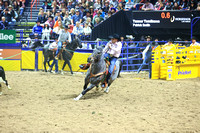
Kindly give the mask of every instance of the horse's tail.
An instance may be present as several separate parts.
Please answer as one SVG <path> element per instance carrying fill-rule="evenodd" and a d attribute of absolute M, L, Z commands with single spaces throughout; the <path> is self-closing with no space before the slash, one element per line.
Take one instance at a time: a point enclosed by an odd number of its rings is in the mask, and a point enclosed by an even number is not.
<path fill-rule="evenodd" d="M 123 61 L 119 60 L 119 70 L 117 78 L 121 77 L 120 74 L 120 73 L 122 69 L 122 62 Z"/>

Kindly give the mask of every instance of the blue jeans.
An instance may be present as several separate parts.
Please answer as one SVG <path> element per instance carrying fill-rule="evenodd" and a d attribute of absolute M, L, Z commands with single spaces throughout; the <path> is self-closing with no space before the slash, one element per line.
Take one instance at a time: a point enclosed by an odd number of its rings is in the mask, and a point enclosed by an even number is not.
<path fill-rule="evenodd" d="M 52 69 L 55 64 L 55 71 L 57 74 L 58 70 L 58 60 L 54 59 L 52 64 L 50 66 Z"/>
<path fill-rule="evenodd" d="M 58 45 L 58 48 L 56 52 L 56 56 L 58 54 L 62 47 L 62 42 L 59 41 L 57 45 Z"/>
<path fill-rule="evenodd" d="M 104 58 L 107 58 L 108 57 L 110 62 L 109 71 L 109 72 L 111 75 L 114 69 L 115 64 L 117 60 L 117 58 L 115 57 L 110 57 L 110 56 L 107 52 L 105 55 L 104 53 Z"/>
<path fill-rule="evenodd" d="M 146 63 L 146 61 L 144 59 L 143 62 L 139 68 L 137 72 L 138 74 L 140 72 Z M 148 65 L 149 73 L 149 77 L 151 80 L 151 61 L 147 63 Z"/>

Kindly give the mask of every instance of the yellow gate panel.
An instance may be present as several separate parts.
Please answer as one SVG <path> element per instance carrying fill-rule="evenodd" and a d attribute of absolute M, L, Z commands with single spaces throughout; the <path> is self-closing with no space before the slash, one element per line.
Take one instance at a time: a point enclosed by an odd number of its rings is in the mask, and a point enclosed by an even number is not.
<path fill-rule="evenodd" d="M 74 54 L 70 62 L 72 67 L 72 69 L 73 71 L 86 72 L 86 70 L 81 70 L 79 67 L 80 64 L 84 64 L 88 62 L 87 61 L 88 57 L 92 54 L 90 53 L 74 53 Z M 66 71 L 70 71 L 70 70 L 67 64 L 64 70 Z M 59 64 L 59 68 L 62 68 L 62 65 Z M 64 63 L 63 61 L 62 63 Z"/>
<path fill-rule="evenodd" d="M 44 69 L 43 62 L 44 60 L 43 51 L 38 51 L 38 69 Z M 48 67 L 47 68 L 48 70 Z"/>
<path fill-rule="evenodd" d="M 21 71 L 21 60 L 0 60 L 0 64 L 4 69 L 6 71 Z"/>
<path fill-rule="evenodd" d="M 27 51 L 23 50 L 22 53 L 22 69 L 35 69 L 35 52 L 33 51 Z"/>

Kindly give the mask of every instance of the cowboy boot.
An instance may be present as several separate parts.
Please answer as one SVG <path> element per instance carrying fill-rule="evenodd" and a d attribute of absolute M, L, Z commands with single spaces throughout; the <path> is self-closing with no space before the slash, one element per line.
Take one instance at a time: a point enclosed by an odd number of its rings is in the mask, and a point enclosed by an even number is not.
<path fill-rule="evenodd" d="M 86 63 L 88 64 L 83 64 L 79 65 L 80 69 L 85 70 L 87 70 L 90 66 L 91 63 Z"/>
<path fill-rule="evenodd" d="M 111 74 L 109 72 L 106 77 L 106 81 L 102 83 L 101 87 L 104 88 L 105 88 L 109 85 L 108 84 Z"/>
<path fill-rule="evenodd" d="M 57 55 L 55 57 L 56 60 L 58 60 L 60 55 L 61 54 L 63 50 L 61 49 Z"/>

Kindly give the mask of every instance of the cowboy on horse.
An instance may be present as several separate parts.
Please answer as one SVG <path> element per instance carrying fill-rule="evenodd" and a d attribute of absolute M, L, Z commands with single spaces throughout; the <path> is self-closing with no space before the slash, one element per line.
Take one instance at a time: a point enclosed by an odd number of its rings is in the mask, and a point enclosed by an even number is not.
<path fill-rule="evenodd" d="M 120 36 L 118 34 L 114 34 L 110 36 L 109 35 L 109 39 L 111 39 L 106 45 L 104 49 L 103 48 L 104 57 L 106 60 L 107 58 L 110 63 L 108 70 L 108 73 L 106 79 L 106 83 L 105 81 L 102 85 L 102 88 L 105 88 L 106 87 L 112 73 L 114 69 L 115 64 L 121 53 L 122 45 L 122 43 L 120 41 Z M 89 68 L 90 67 L 90 63 L 86 64 L 83 64 L 79 66 L 81 69 L 85 70 Z"/>

